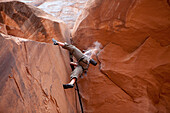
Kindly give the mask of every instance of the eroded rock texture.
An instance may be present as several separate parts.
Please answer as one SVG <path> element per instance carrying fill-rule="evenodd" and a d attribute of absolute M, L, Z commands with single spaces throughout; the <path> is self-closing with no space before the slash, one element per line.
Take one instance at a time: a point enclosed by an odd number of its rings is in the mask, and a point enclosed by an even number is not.
<path fill-rule="evenodd" d="M 65 24 L 56 21 L 54 17 L 52 17 L 40 10 L 34 7 L 26 5 L 20 2 L 4 2 L 0 4 L 0 68 L 0 113 L 72 113 L 81 111 L 78 106 L 76 109 L 77 104 L 76 100 L 77 100 L 74 88 L 66 91 L 63 88 L 62 84 L 68 82 L 70 78 L 71 69 L 69 65 L 69 53 L 59 47 L 45 42 L 50 42 L 52 38 L 62 41 L 67 41 L 69 44 L 69 31 L 65 25 Z"/>
<path fill-rule="evenodd" d="M 62 20 L 63 21 L 67 24 L 68 28 L 72 29 L 77 18 L 81 13 L 85 5 L 88 0 L 17 0 L 34 6 L 36 6 L 36 7 L 41 9 L 46 12 L 47 12 L 47 13 L 52 15 L 58 19 Z M 10 1 L 17 1 L 15 0 L 0 0 L 1 1 L 5 1 L 3 2 Z"/>
<path fill-rule="evenodd" d="M 51 38 L 58 38 L 58 40 L 63 41 L 67 40 L 68 41 L 66 37 L 69 37 L 70 33 L 68 29 L 64 23 L 58 20 L 54 17 L 48 14 L 37 8 L 30 5 L 27 5 L 21 2 L 13 1 L 15 2 L 1 2 L 0 5 L 0 26 L 4 26 L 0 28 L 4 28 L 2 30 L 0 29 L 1 32 L 6 34 L 29 39 L 42 42 L 50 42 L 51 40 Z"/>
<path fill-rule="evenodd" d="M 88 0 L 45 0 L 42 4 L 37 7 L 39 8 L 54 16 L 58 19 L 62 20 L 67 24 L 68 28 L 72 29 L 78 16 L 80 15 L 84 7 L 84 6 Z"/>
<path fill-rule="evenodd" d="M 90 66 L 87 77 L 78 81 L 81 85 L 81 92 L 83 99 L 83 103 L 85 107 L 85 112 L 90 113 L 170 113 L 170 46 L 169 48 L 170 40 L 170 10 L 169 1 L 165 0 L 116 0 L 94 0 L 88 2 L 85 9 L 74 26 L 73 37 L 74 44 L 83 49 L 87 49 L 93 42 L 98 41 L 103 45 L 102 50 L 98 53 L 96 58 L 94 57 L 99 62 L 98 68 Z"/>
<path fill-rule="evenodd" d="M 88 75 L 78 81 L 85 113 L 170 113 L 170 106 L 170 50 L 169 46 L 170 42 L 169 34 L 170 28 L 170 13 L 169 0 L 89 0 L 86 7 L 74 26 L 73 35 L 73 41 L 80 49 L 87 49 L 93 42 L 98 41 L 103 45 L 102 49 L 94 59 L 98 61 L 97 67 L 90 66 Z M 53 17 L 36 8 L 20 2 L 4 2 L 0 4 L 0 68 L 0 112 L 5 113 L 41 112 L 44 113 L 67 113 L 80 112 L 80 108 L 76 97 L 74 89 L 67 90 L 63 90 L 62 84 L 68 82 L 71 70 L 69 66 L 69 59 L 68 52 L 58 47 L 47 43 L 51 41 L 51 38 L 55 38 L 60 41 L 65 41 L 69 42 L 68 38 L 70 34 L 64 23 L 58 21 Z M 40 2 L 36 2 L 35 6 L 40 6 L 47 1 L 40 0 Z"/>
<path fill-rule="evenodd" d="M 75 99 L 74 90 L 69 90 L 66 92 L 64 91 L 62 86 L 63 82 L 67 82 L 69 79 L 70 68 L 68 64 L 69 64 L 68 57 L 67 53 L 52 45 L 23 39 L 20 39 L 16 37 L 0 34 L 0 46 L 1 50 L 0 51 L 1 55 L 0 56 L 0 89 L 0 113 L 26 113 L 31 112 L 38 113 L 40 112 L 45 113 L 49 112 L 50 113 L 70 113 L 75 112 Z"/>

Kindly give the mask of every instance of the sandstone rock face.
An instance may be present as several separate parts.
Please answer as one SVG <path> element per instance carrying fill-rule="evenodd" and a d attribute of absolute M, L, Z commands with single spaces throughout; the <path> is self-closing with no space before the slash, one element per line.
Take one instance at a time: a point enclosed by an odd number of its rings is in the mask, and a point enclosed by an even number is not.
<path fill-rule="evenodd" d="M 70 78 L 71 69 L 69 65 L 69 55 L 67 51 L 60 48 L 60 47 L 44 42 L 50 42 L 52 38 L 62 41 L 67 41 L 69 44 L 69 31 L 63 22 L 57 22 L 55 18 L 34 7 L 25 4 L 20 2 L 4 2 L 0 4 L 0 68 L 0 113 L 32 113 L 30 112 L 39 113 L 72 113 L 80 111 L 77 100 L 74 88 L 66 91 L 63 88 L 62 84 L 68 82 Z"/>
<path fill-rule="evenodd" d="M 72 113 L 78 111 L 74 108 L 76 107 L 75 97 L 75 93 L 74 89 L 70 90 L 64 91 L 62 84 L 69 81 L 69 77 L 70 71 L 68 54 L 66 51 L 62 51 L 60 48 L 56 47 L 51 44 L 41 43 L 37 42 L 6 35 L 1 34 L 0 37 L 0 69 L 0 110 L 1 113 L 28 113 L 32 112 L 37 113 Z"/>
<path fill-rule="evenodd" d="M 68 28 L 72 29 L 77 18 L 81 13 L 87 1 L 88 0 L 17 0 L 34 6 L 36 6 L 36 7 L 41 9 L 46 12 L 47 12 L 47 13 L 52 15 L 58 19 L 63 21 L 67 24 Z M 1 1 L 17 1 L 15 0 L 0 0 Z"/>
<path fill-rule="evenodd" d="M 83 9 L 85 4 L 86 4 L 87 0 L 47 0 L 42 4 L 37 7 L 52 15 L 58 19 L 62 20 L 63 21 L 67 24 L 68 28 L 72 29 L 77 18 L 81 13 Z"/>
<path fill-rule="evenodd" d="M 93 42 L 98 41 L 103 45 L 102 50 L 98 52 L 97 56 L 92 57 L 99 63 L 96 67 L 90 65 L 88 75 L 78 81 L 85 113 L 170 113 L 170 59 L 170 50 L 169 46 L 170 42 L 169 34 L 170 28 L 170 9 L 169 0 L 91 0 L 87 2 L 86 7 L 76 22 L 73 31 L 73 41 L 80 49 L 87 49 Z M 63 90 L 62 84 L 68 82 L 71 71 L 69 64 L 69 59 L 68 52 L 58 47 L 48 43 L 54 38 L 60 41 L 69 41 L 70 32 L 64 23 L 34 7 L 20 2 L 6 2 L 0 3 L 0 79 L 0 113 L 28 113 L 32 112 L 53 113 L 71 113 L 80 112 L 80 108 L 76 97 L 74 89 Z M 45 3 L 49 4 L 46 8 L 53 8 L 47 12 L 52 13 L 54 7 L 51 2 L 55 3 L 57 1 L 49 0 L 37 0 L 33 2 L 30 0 L 21 0 L 41 8 Z M 68 6 L 69 12 L 77 3 L 68 5 L 66 0 L 61 7 Z M 53 14 L 60 14 L 57 9 Z M 67 12 L 64 14 L 68 18 Z"/>
<path fill-rule="evenodd" d="M 96 67 L 90 66 L 87 77 L 79 80 L 79 84 L 81 84 L 81 92 L 83 99 L 83 103 L 85 107 L 85 112 L 90 113 L 170 113 L 170 40 L 170 10 L 169 1 L 163 0 L 120 0 L 94 0 L 88 2 L 85 9 L 78 19 L 73 30 L 73 40 L 75 44 L 82 49 L 87 49 L 93 42 L 98 41 L 104 46 L 94 59 L 98 60 L 99 65 Z"/>
<path fill-rule="evenodd" d="M 1 2 L 0 5 L 0 26 L 4 26 L 0 28 L 3 28 L 2 30 L 0 29 L 0 32 L 4 33 L 5 31 L 6 33 L 6 34 L 29 39 L 42 42 L 51 42 L 51 38 L 55 38 L 61 41 L 70 41 L 65 37 L 69 37 L 70 33 L 69 30 L 64 23 L 58 20 L 54 17 L 48 14 L 37 8 L 30 5 L 27 5 L 21 2 L 13 1 L 15 2 Z"/>

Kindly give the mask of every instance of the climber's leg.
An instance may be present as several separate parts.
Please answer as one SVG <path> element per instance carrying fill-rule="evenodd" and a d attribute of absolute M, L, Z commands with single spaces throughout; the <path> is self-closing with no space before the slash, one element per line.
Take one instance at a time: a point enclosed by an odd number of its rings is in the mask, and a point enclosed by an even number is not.
<path fill-rule="evenodd" d="M 63 43 L 66 45 L 62 46 L 65 50 L 66 49 L 69 50 L 72 55 L 77 59 L 77 61 L 83 56 L 85 55 L 78 49 L 78 48 L 73 45 L 70 44 L 70 45 L 66 43 Z"/>
<path fill-rule="evenodd" d="M 67 84 L 63 84 L 64 89 L 73 88 L 74 87 L 74 83 L 75 83 L 77 79 L 75 78 L 74 78 L 70 81 L 71 82 Z"/>
<path fill-rule="evenodd" d="M 77 78 L 73 78 L 70 82 L 69 84 L 74 84 L 77 80 Z"/>
<path fill-rule="evenodd" d="M 78 79 L 79 75 L 81 75 L 83 73 L 83 69 L 82 66 L 78 65 L 73 71 L 70 76 L 71 80 L 74 78 Z"/>
<path fill-rule="evenodd" d="M 54 43 L 54 45 L 58 45 L 63 47 L 61 48 L 68 49 L 66 50 L 70 51 L 71 54 L 78 60 L 83 56 L 85 55 L 78 49 L 78 48 L 73 45 L 69 44 L 65 42 L 66 43 L 58 42 L 57 40 L 53 39 L 52 40 Z"/>
<path fill-rule="evenodd" d="M 71 88 L 75 87 L 74 86 L 74 84 L 78 78 L 78 76 L 82 74 L 83 72 L 83 68 L 82 67 L 78 65 L 71 74 L 70 78 L 71 76 L 71 81 L 67 84 L 63 84 L 64 89 Z"/>

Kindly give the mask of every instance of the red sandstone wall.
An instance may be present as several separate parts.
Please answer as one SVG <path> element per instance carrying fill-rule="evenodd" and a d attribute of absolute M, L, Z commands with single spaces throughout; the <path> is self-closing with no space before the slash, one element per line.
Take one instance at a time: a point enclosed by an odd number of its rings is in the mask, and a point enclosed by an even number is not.
<path fill-rule="evenodd" d="M 84 109 L 85 113 L 170 113 L 170 82 L 169 78 L 170 72 L 170 50 L 169 46 L 170 42 L 169 34 L 170 28 L 170 12 L 169 1 L 165 0 L 90 0 L 86 5 L 85 9 L 77 21 L 73 31 L 73 41 L 80 49 L 86 49 L 95 41 L 99 41 L 103 46 L 101 51 L 93 58 L 99 62 L 96 67 L 90 66 L 88 75 L 78 81 Z M 70 33 L 64 23 L 59 22 L 53 17 L 34 7 L 18 2 L 12 2 L 8 3 L 0 3 L 0 85 L 0 112 L 5 113 L 35 112 L 66 113 L 81 112 L 78 105 L 76 111 L 76 101 L 74 89 L 68 90 L 63 90 L 62 84 L 69 81 L 69 75 L 71 71 L 69 65 L 69 59 L 67 51 L 47 43 L 51 41 L 51 38 L 55 38 L 60 41 L 69 41 L 69 37 Z M 22 39 L 17 37 L 28 38 Z"/>
<path fill-rule="evenodd" d="M 68 28 L 73 29 L 74 24 L 77 18 L 81 13 L 85 5 L 88 0 L 17 0 L 34 6 L 35 6 L 40 9 L 46 12 L 47 13 L 52 15 L 57 19 L 64 21 L 64 23 L 66 23 Z M 10 1 L 17 1 L 15 0 L 0 0 L 1 1 L 5 2 Z"/>
<path fill-rule="evenodd" d="M 64 92 L 62 85 L 65 81 L 66 83 L 69 79 L 69 75 L 70 71 L 68 57 L 67 53 L 54 46 L 50 44 L 41 43 L 33 41 L 20 39 L 7 35 L 0 35 L 0 46 L 1 50 L 0 51 L 1 55 L 0 60 L 0 87 L 0 113 L 27 113 L 34 112 L 41 113 L 39 112 L 46 113 L 48 112 L 53 113 L 62 113 L 66 112 L 71 113 L 75 111 L 75 98 L 74 94 L 74 90 L 68 90 L 68 92 Z M 62 57 L 65 56 L 65 58 Z"/>
<path fill-rule="evenodd" d="M 81 84 L 81 92 L 83 99 L 83 103 L 85 107 L 85 112 L 90 113 L 161 113 L 169 113 L 170 111 L 170 65 L 170 46 L 169 48 L 170 40 L 170 7 L 167 0 L 104 0 L 96 0 L 92 1 L 89 1 L 84 11 L 77 21 L 73 31 L 73 40 L 75 44 L 82 49 L 86 49 L 95 41 L 99 41 L 104 46 L 94 59 L 98 61 L 99 65 L 96 67 L 91 66 L 88 73 L 88 76 L 80 80 L 78 84 Z"/>
<path fill-rule="evenodd" d="M 70 33 L 69 29 L 66 26 L 63 22 L 58 20 L 54 17 L 48 14 L 37 8 L 30 5 L 27 5 L 21 2 L 15 2 L 1 2 L 0 5 L 0 9 L 1 13 L 0 16 L 0 20 L 1 26 L 3 26 L 6 31 L 6 34 L 29 39 L 41 42 L 51 42 L 51 39 L 56 37 L 59 39 L 57 40 L 63 41 L 67 40 L 69 43 L 69 40 L 65 37 L 69 37 Z M 0 30 L 2 33 L 1 29 Z"/>
<path fill-rule="evenodd" d="M 62 85 L 70 80 L 69 76 L 71 72 L 69 64 L 69 56 L 68 52 L 64 50 L 59 47 L 45 42 L 50 42 L 52 38 L 62 41 L 69 41 L 69 31 L 64 23 L 59 22 L 55 20 L 55 18 L 34 7 L 26 5 L 20 2 L 9 2 L 5 3 L 0 3 L 0 68 L 0 113 L 32 113 L 30 112 L 39 113 L 72 113 L 80 110 L 78 106 L 76 109 L 76 98 L 75 91 L 76 90 L 72 89 L 65 91 Z"/>

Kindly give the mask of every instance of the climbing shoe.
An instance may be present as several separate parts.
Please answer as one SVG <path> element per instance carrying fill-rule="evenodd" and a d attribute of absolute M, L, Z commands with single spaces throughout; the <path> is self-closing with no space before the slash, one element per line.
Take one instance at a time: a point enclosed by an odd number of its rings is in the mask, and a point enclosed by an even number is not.
<path fill-rule="evenodd" d="M 97 63 L 94 59 L 90 59 L 90 63 L 95 66 L 97 65 Z"/>
<path fill-rule="evenodd" d="M 54 45 L 58 45 L 57 41 L 58 43 L 58 41 L 53 38 L 52 39 L 52 40 L 54 44 Z"/>
<path fill-rule="evenodd" d="M 63 84 L 64 89 L 73 88 L 75 86 L 72 84 Z"/>

